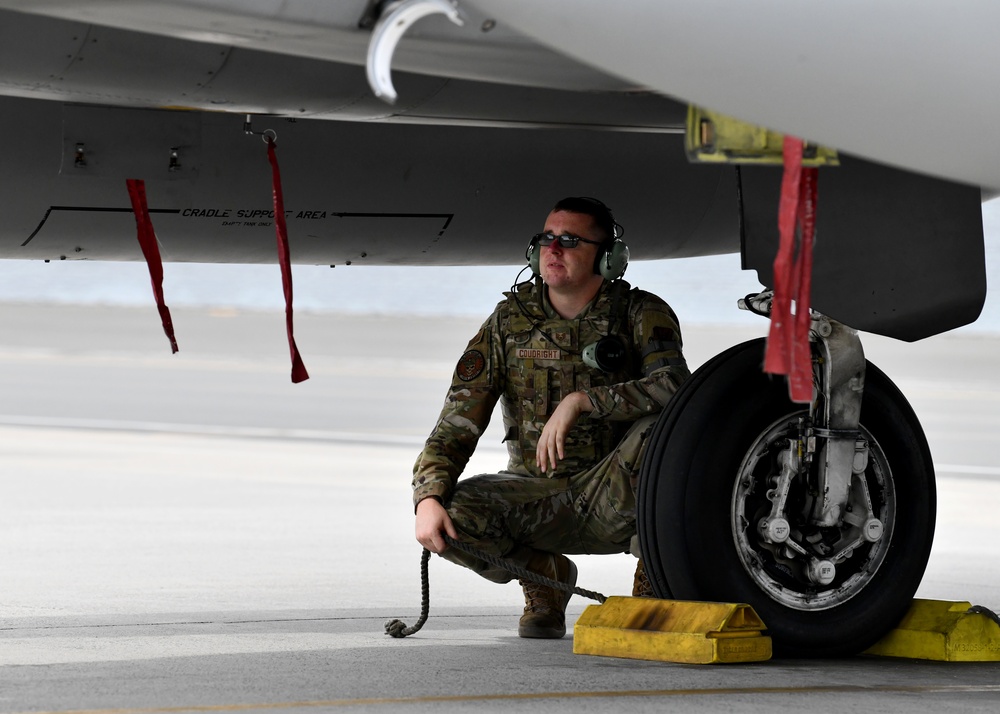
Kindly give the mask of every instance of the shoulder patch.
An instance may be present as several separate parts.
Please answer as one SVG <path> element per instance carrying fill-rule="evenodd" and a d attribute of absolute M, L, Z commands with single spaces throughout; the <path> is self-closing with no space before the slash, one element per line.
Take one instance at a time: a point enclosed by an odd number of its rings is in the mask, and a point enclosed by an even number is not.
<path fill-rule="evenodd" d="M 484 356 L 479 350 L 471 349 L 463 354 L 458 363 L 456 369 L 457 376 L 463 381 L 468 382 L 478 377 L 484 370 L 486 363 Z"/>

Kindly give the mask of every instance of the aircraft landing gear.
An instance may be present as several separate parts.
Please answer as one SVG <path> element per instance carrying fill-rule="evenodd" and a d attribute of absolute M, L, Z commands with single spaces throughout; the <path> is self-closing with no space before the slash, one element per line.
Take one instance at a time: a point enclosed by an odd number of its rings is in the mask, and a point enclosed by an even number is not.
<path fill-rule="evenodd" d="M 764 339 L 736 345 L 702 366 L 681 388 L 655 426 L 640 479 L 638 521 L 641 551 L 655 593 L 662 598 L 750 603 L 764 621 L 778 653 L 795 656 L 842 656 L 862 651 L 895 626 L 910 605 L 923 574 L 933 539 L 936 503 L 933 467 L 926 440 L 911 406 L 883 372 L 865 361 L 854 332 L 824 318 L 814 322 L 814 381 L 817 397 L 809 408 L 789 402 L 785 380 L 762 373 Z"/>

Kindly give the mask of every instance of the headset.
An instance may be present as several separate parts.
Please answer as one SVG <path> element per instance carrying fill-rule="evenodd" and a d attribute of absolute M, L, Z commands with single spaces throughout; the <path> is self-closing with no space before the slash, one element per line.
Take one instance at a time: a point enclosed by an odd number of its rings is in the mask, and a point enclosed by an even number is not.
<path fill-rule="evenodd" d="M 629 258 L 629 249 L 621 239 L 625 229 L 614 219 L 611 209 L 597 199 L 589 197 L 576 197 L 561 200 L 553 210 L 565 210 L 589 215 L 606 229 L 610 223 L 612 239 L 600 244 L 594 264 L 594 272 L 609 281 L 618 280 L 625 272 Z M 606 335 L 594 343 L 587 345 L 580 353 L 584 363 L 593 368 L 608 372 L 618 372 L 626 366 L 628 352 L 623 341 L 616 335 Z M 535 278 L 540 281 L 540 249 L 536 235 L 526 249 L 525 258 Z M 526 308 L 517 297 L 515 285 L 510 289 L 522 313 L 531 320 L 535 329 L 540 328 Z M 543 335 L 554 344 L 559 344 L 543 331 Z M 595 209 L 604 216 L 600 217 L 593 215 Z M 614 306 L 613 313 L 618 311 Z"/>
<path fill-rule="evenodd" d="M 594 273 L 601 275 L 604 279 L 611 281 L 621 278 L 626 270 L 630 254 L 628 246 L 620 239 L 624 233 L 623 227 L 615 220 L 611 211 L 605 204 L 597 199 L 585 197 L 563 200 L 588 203 L 606 213 L 612 227 L 612 239 L 600 245 L 594 264 Z M 532 239 L 525 251 L 525 258 L 534 275 L 540 275 L 540 259 L 541 251 L 536 238 Z M 558 209 L 576 212 L 580 212 L 567 207 Z"/>
<path fill-rule="evenodd" d="M 617 236 L 613 241 L 602 246 L 595 261 L 595 271 L 607 280 L 611 281 L 621 278 L 626 270 L 630 254 L 629 247 Z M 616 224 L 617 229 L 621 227 Z"/>

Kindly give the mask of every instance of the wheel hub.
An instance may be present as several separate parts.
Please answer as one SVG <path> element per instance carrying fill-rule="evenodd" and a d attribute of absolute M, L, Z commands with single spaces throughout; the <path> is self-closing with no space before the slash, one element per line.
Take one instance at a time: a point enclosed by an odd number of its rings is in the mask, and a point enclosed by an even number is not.
<path fill-rule="evenodd" d="M 895 512 L 895 497 L 889 463 L 872 435 L 860 426 L 847 501 L 838 521 L 830 526 L 818 516 L 818 502 L 823 500 L 814 457 L 818 450 L 813 430 L 808 428 L 808 415 L 804 412 L 783 417 L 764 431 L 750 447 L 741 465 L 732 494 L 732 528 L 736 549 L 744 569 L 769 598 L 794 609 L 812 611 L 839 606 L 864 589 L 885 558 L 891 538 Z"/>

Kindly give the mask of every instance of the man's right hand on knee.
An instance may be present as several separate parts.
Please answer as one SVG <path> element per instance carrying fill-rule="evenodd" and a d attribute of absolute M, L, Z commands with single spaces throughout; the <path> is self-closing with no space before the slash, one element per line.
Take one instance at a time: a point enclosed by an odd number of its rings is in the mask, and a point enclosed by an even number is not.
<path fill-rule="evenodd" d="M 442 537 L 445 533 L 453 539 L 458 539 L 458 534 L 446 510 L 439 500 L 433 497 L 428 497 L 418 503 L 416 509 L 415 535 L 419 543 L 428 550 L 435 553 L 442 553 L 449 547 Z"/>

